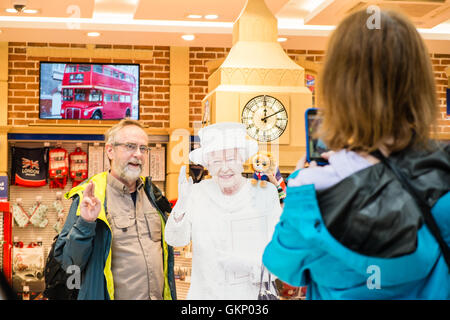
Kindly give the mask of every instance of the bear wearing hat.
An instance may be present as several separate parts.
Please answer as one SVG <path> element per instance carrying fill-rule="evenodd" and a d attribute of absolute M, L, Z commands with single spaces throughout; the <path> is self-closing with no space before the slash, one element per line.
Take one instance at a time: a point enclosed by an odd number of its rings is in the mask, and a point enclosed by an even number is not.
<path fill-rule="evenodd" d="M 187 299 L 212 299 L 216 300 L 231 299 L 257 299 L 262 265 L 262 254 L 265 247 L 271 239 L 274 228 L 279 219 L 281 212 L 277 189 L 271 184 L 264 188 L 252 185 L 251 180 L 242 176 L 244 162 L 258 152 L 258 145 L 256 141 L 247 139 L 244 124 L 229 122 L 223 122 L 204 127 L 199 131 L 200 147 L 190 152 L 189 158 L 192 162 L 206 167 L 212 178 L 193 185 L 192 179 L 187 180 L 185 165 L 180 171 L 178 191 L 178 200 L 167 222 L 165 233 L 165 240 L 170 245 L 178 247 L 188 245 L 191 241 L 193 250 L 191 284 Z"/>

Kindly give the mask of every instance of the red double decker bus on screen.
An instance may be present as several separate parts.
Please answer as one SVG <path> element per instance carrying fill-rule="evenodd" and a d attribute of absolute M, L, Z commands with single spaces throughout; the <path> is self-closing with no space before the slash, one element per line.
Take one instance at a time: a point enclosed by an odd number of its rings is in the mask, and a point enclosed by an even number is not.
<path fill-rule="evenodd" d="M 136 79 L 132 74 L 110 65 L 92 64 L 66 64 L 62 81 L 62 101 L 60 114 L 63 119 L 121 119 L 125 117 L 131 117 L 137 119 L 137 114 L 133 116 L 133 98 L 136 92 Z M 132 67 L 140 68 L 137 65 Z"/>

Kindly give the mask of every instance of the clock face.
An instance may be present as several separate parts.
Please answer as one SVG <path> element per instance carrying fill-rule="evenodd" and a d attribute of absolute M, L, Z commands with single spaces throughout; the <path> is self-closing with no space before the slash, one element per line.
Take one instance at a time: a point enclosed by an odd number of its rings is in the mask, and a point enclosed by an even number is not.
<path fill-rule="evenodd" d="M 288 115 L 286 110 L 282 103 L 274 97 L 266 95 L 262 95 L 253 98 L 246 104 L 242 112 L 241 120 L 244 125 L 246 125 L 247 133 L 249 136 L 261 142 L 267 142 L 272 141 L 281 136 L 287 127 L 288 119 Z"/>

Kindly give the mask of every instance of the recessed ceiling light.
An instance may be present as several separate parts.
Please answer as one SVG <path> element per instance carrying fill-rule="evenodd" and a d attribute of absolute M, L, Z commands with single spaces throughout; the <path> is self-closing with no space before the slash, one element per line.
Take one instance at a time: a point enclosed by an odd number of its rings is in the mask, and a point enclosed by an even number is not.
<path fill-rule="evenodd" d="M 191 41 L 195 39 L 195 36 L 191 34 L 188 34 L 180 36 L 185 40 L 187 41 Z"/>
<path fill-rule="evenodd" d="M 210 15 L 205 15 L 204 18 L 207 19 L 211 20 L 219 18 L 218 17 L 218 15 L 214 14 L 208 14 Z"/>
<path fill-rule="evenodd" d="M 38 10 L 36 9 L 24 9 L 23 12 L 29 14 L 34 14 L 38 13 Z"/>
<path fill-rule="evenodd" d="M 287 38 L 283 37 L 280 37 L 276 40 L 279 42 L 283 42 L 287 41 Z"/>
<path fill-rule="evenodd" d="M 39 12 L 39 10 L 35 9 L 29 9 L 24 6 L 26 5 L 15 5 L 14 8 L 9 8 L 5 9 L 6 12 L 11 13 L 22 13 L 31 14 L 35 14 Z"/>
<path fill-rule="evenodd" d="M 202 15 L 194 14 L 190 14 L 186 17 L 192 19 L 201 19 L 202 17 Z"/>
<path fill-rule="evenodd" d="M 100 33 L 98 32 L 90 32 L 86 34 L 90 37 L 96 37 L 100 36 Z"/>
<path fill-rule="evenodd" d="M 311 12 L 318 8 L 319 7 L 326 1 L 324 0 L 305 0 L 307 1 L 302 1 L 302 4 L 301 4 L 299 9 L 302 9 Z"/>

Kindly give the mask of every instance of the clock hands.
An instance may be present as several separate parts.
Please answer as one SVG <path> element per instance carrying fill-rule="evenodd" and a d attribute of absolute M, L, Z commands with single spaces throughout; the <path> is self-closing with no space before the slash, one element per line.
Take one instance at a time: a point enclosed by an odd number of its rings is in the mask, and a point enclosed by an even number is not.
<path fill-rule="evenodd" d="M 282 109 L 268 116 L 265 115 L 262 119 L 261 117 L 261 121 L 267 122 L 266 121 L 266 119 L 275 115 L 279 113 L 285 111 Z"/>
<path fill-rule="evenodd" d="M 266 97 L 264 94 L 263 101 L 264 113 L 264 117 L 268 116 L 267 115 L 267 108 Z M 266 122 L 265 120 L 262 121 Z"/>

